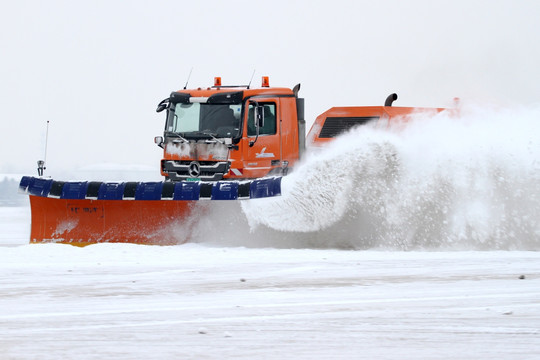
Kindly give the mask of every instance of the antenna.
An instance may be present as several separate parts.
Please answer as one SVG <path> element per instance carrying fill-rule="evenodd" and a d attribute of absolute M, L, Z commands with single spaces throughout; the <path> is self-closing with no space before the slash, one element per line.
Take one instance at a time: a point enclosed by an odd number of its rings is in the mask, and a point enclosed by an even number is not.
<path fill-rule="evenodd" d="M 48 139 L 49 121 L 47 120 L 46 130 L 45 149 L 44 154 L 44 158 L 43 160 L 39 160 L 37 161 L 38 169 L 38 176 L 43 176 L 43 173 L 46 168 L 45 166 L 46 162 L 47 151 Z"/>
<path fill-rule="evenodd" d="M 248 85 L 247 88 L 248 89 L 249 89 L 253 78 L 255 73 L 256 69 L 254 69 Z"/>
<path fill-rule="evenodd" d="M 193 67 L 191 67 L 188 77 L 185 84 L 184 88 L 183 88 L 184 90 L 187 89 L 187 86 L 190 79 L 192 73 Z"/>

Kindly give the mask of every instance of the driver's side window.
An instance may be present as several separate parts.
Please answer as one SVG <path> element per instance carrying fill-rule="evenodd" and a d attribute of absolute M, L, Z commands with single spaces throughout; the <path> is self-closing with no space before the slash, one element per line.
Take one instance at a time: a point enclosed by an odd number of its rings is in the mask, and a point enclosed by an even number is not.
<path fill-rule="evenodd" d="M 275 103 L 258 103 L 264 107 L 264 126 L 260 127 L 259 131 L 259 135 L 271 135 L 276 134 L 277 127 L 276 124 L 276 107 Z M 256 136 L 256 130 L 254 122 L 254 105 L 250 103 L 248 111 L 248 136 Z"/>

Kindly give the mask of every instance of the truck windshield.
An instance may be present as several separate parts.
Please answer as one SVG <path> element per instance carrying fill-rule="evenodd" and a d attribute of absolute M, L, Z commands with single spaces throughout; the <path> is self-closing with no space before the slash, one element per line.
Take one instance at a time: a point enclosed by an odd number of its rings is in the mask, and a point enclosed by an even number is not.
<path fill-rule="evenodd" d="M 241 108 L 242 104 L 230 104 L 178 103 L 170 109 L 166 127 L 166 132 L 179 133 L 184 137 L 197 136 L 208 134 L 218 137 L 238 137 L 240 130 Z"/>

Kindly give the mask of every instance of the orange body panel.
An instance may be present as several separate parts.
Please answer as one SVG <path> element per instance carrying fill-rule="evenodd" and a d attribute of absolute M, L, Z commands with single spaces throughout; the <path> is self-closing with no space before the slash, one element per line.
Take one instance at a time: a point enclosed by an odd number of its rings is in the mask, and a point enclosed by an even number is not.
<path fill-rule="evenodd" d="M 90 244 L 106 242 L 160 245 L 173 245 L 185 242 L 189 240 L 191 219 L 204 213 L 204 202 L 196 201 L 132 200 L 73 200 L 30 196 L 32 223 L 30 238 L 30 243 L 66 243 L 81 246 Z"/>
<path fill-rule="evenodd" d="M 317 117 L 310 130 L 307 136 L 306 143 L 313 146 L 320 146 L 334 140 L 334 138 L 323 138 L 319 137 L 320 132 L 327 118 L 332 117 L 342 117 L 346 118 L 355 117 L 380 117 L 376 126 L 390 126 L 409 121 L 412 115 L 416 113 L 429 112 L 438 113 L 447 109 L 441 108 L 429 108 L 407 107 L 379 106 L 363 106 L 359 107 L 334 107 L 326 111 Z"/>
<path fill-rule="evenodd" d="M 291 167 L 299 157 L 298 140 L 297 120 L 295 100 L 292 98 L 274 98 L 270 97 L 264 99 L 264 102 L 276 103 L 277 112 L 276 116 L 277 124 L 276 133 L 272 135 L 261 135 L 251 148 L 248 143 L 256 137 L 250 137 L 244 136 L 239 144 L 240 150 L 237 154 L 231 153 L 231 159 L 235 160 L 234 155 L 239 156 L 238 163 L 241 164 L 243 177 L 248 178 L 256 178 L 266 176 L 273 168 L 280 167 L 281 161 L 287 161 Z M 247 121 L 244 121 L 244 128 L 243 133 L 247 135 Z M 272 165 L 272 162 L 278 162 L 278 165 Z M 236 165 L 233 163 L 232 168 Z M 232 174 L 227 177 L 231 178 Z"/>

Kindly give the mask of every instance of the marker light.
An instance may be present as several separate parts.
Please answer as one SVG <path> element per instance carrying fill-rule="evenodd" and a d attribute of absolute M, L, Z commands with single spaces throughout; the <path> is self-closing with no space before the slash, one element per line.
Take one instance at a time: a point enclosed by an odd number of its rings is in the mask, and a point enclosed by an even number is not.
<path fill-rule="evenodd" d="M 263 76 L 262 79 L 262 87 L 269 87 L 269 77 L 267 76 Z"/>
<path fill-rule="evenodd" d="M 214 86 L 221 86 L 222 82 L 221 81 L 221 77 L 215 77 L 214 80 Z"/>

